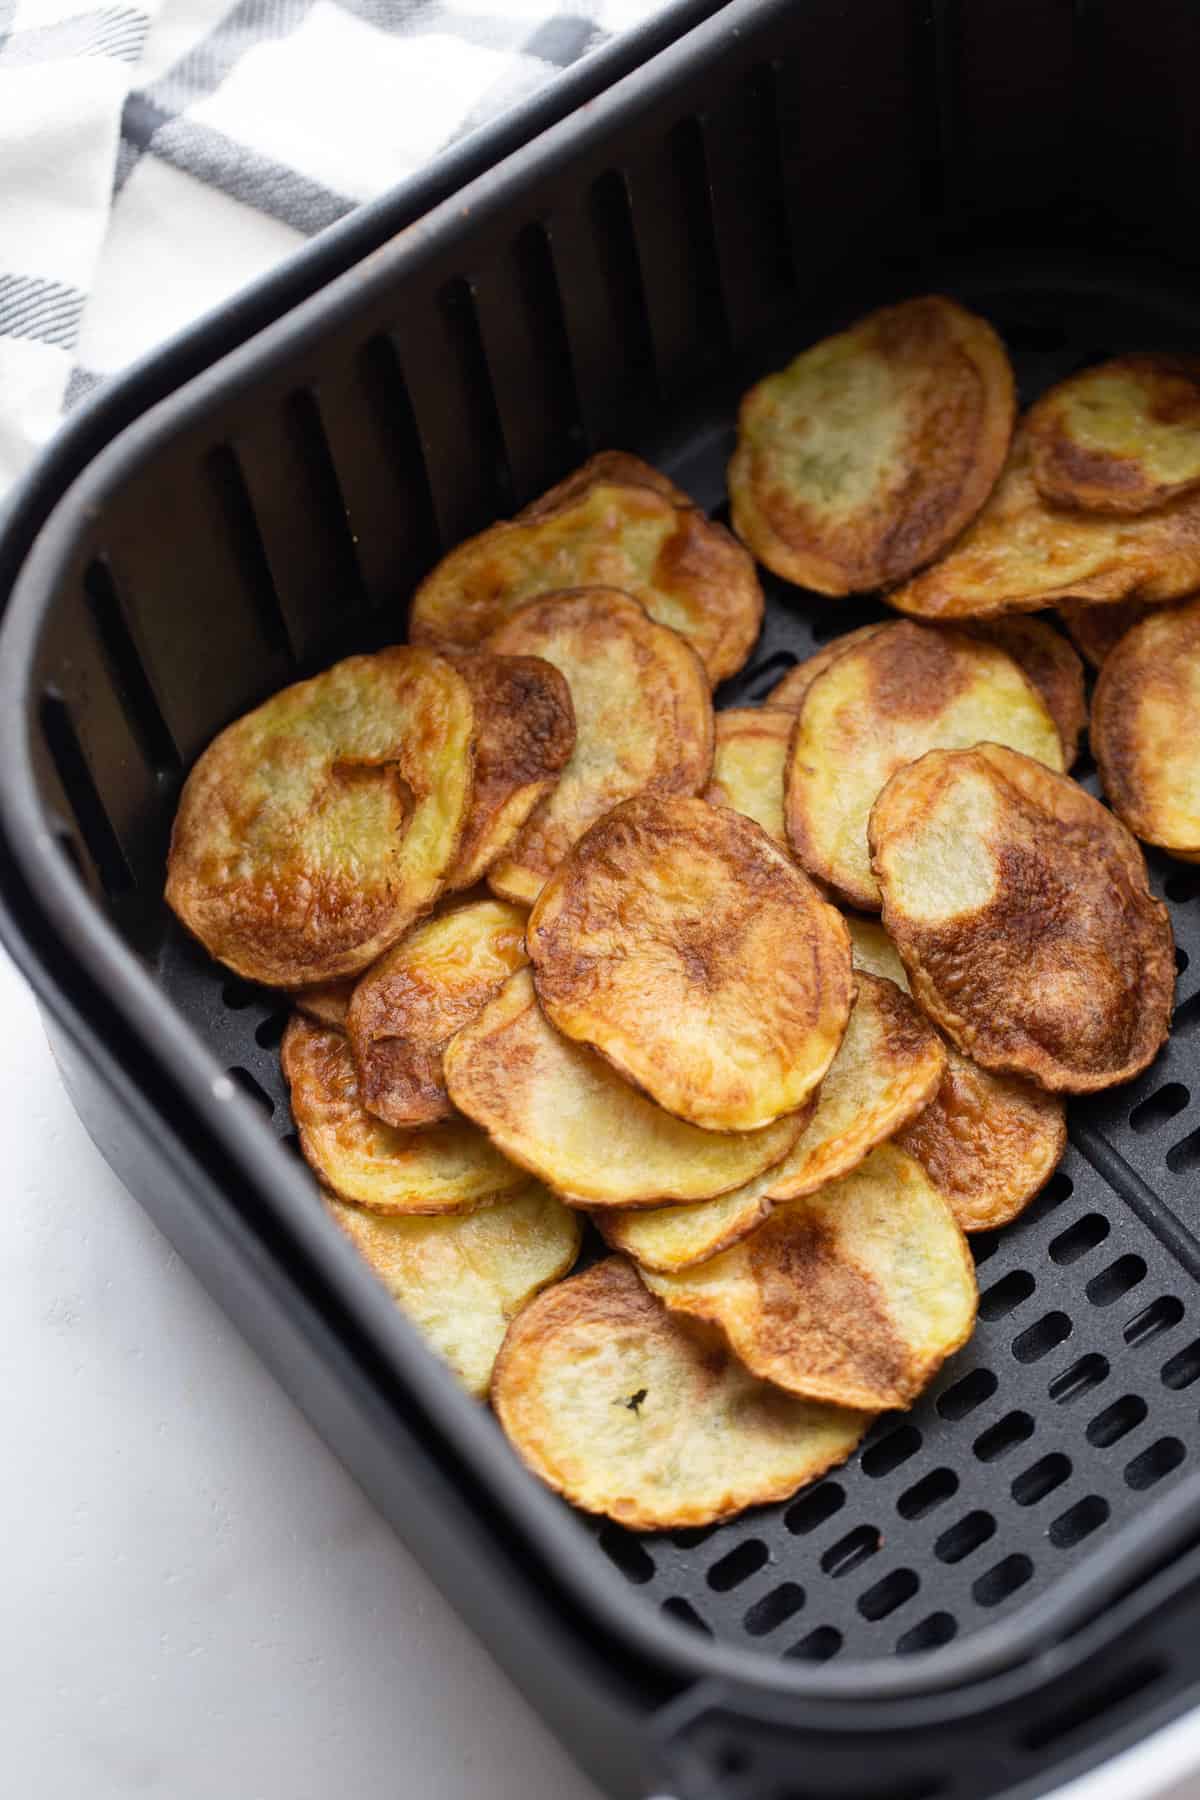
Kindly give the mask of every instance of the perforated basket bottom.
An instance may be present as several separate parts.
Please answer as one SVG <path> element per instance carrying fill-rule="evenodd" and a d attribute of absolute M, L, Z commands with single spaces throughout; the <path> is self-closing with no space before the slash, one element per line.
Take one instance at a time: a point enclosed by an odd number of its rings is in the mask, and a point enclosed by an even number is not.
<path fill-rule="evenodd" d="M 883 1417 L 848 1466 L 790 1502 L 713 1529 L 650 1537 L 587 1521 L 616 1570 L 653 1605 L 709 1635 L 810 1661 L 910 1654 L 964 1637 L 1044 1591 L 1195 1461 L 1200 1410 L 1200 1242 L 1194 1236 L 1200 1143 L 1200 871 L 1156 860 L 1154 888 L 1170 905 L 1179 949 L 1179 1002 L 1173 1039 L 1150 1072 L 1130 1087 L 1071 1108 L 1072 1144 L 1060 1171 L 1020 1222 L 1001 1234 L 974 1238 L 982 1296 L 978 1332 L 909 1414 Z M 958 278 L 954 290 L 996 322 L 1012 349 L 1025 403 L 1047 384 L 1112 349 L 1195 346 L 1200 335 L 1189 304 L 1077 290 L 976 287 Z M 286 1016 L 276 996 L 231 979 L 169 926 L 157 958 L 163 985 L 245 1089 L 269 1111 L 281 1136 L 295 1140 L 276 1055 Z M 838 632 L 883 614 L 877 605 L 829 603 L 767 580 L 768 618 L 751 666 L 719 694 L 720 705 L 760 701 L 789 665 Z M 721 499 L 733 414 L 730 396 L 649 450 L 707 505 Z M 813 335 L 799 325 L 795 345 Z"/>

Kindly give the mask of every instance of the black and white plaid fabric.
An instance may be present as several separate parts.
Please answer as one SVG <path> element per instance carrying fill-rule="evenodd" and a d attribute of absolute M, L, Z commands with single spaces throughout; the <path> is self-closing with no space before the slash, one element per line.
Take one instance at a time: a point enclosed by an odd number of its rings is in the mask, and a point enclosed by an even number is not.
<path fill-rule="evenodd" d="M 152 0 L 79 11 L 79 0 L 0 0 L 0 496 L 55 428 L 64 409 L 142 352 L 257 277 L 307 238 L 422 166 L 457 137 L 528 96 L 563 67 L 660 7 L 663 0 Z"/>

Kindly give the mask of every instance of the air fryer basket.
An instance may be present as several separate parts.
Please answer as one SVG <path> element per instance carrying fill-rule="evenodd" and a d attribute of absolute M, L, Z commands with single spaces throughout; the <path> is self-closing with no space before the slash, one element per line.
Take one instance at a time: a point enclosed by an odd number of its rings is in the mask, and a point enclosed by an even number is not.
<path fill-rule="evenodd" d="M 404 1325 L 324 1217 L 299 1160 L 277 1068 L 281 1002 L 217 969 L 167 918 L 160 900 L 166 835 L 183 771 L 218 728 L 273 688 L 343 651 L 398 639 L 412 585 L 442 550 L 533 496 L 596 447 L 635 447 L 719 510 L 738 392 L 802 343 L 883 299 L 944 287 L 995 321 L 1011 347 L 1024 397 L 1112 348 L 1198 346 L 1193 95 L 1200 17 L 1165 0 L 973 0 L 931 7 L 892 0 L 739 0 L 325 287 L 124 430 L 63 497 L 25 564 L 0 639 L 0 804 L 7 934 L 39 990 L 68 1087 L 102 1148 L 518 1679 L 613 1794 L 668 1780 L 680 1794 L 904 1800 L 1033 1791 L 1178 1709 L 1199 1677 L 1200 1238 L 1195 1227 L 1200 1140 L 1200 873 L 1158 859 L 1152 873 L 1174 916 L 1181 974 L 1175 1032 L 1155 1066 L 1130 1088 L 1073 1106 L 1067 1160 L 1019 1226 L 974 1240 L 982 1294 L 979 1332 L 912 1413 L 882 1419 L 849 1466 L 793 1501 L 714 1529 L 649 1537 L 581 1520 L 535 1486 Z M 813 599 L 768 579 L 768 616 L 755 657 L 718 703 L 757 701 L 797 657 L 881 609 Z"/>

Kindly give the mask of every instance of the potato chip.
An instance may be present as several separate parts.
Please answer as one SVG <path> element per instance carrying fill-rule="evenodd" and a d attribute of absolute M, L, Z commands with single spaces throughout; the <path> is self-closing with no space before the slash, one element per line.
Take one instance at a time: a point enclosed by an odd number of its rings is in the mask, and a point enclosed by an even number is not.
<path fill-rule="evenodd" d="M 813 683 L 804 701 L 791 746 L 787 785 L 787 823 L 794 851 L 806 869 L 828 883 L 853 906 L 878 910 L 880 893 L 869 863 L 866 828 L 870 807 L 892 773 L 934 747 L 958 747 L 993 740 L 1027 752 L 1060 771 L 1065 762 L 1059 733 L 1040 696 L 1012 659 L 999 649 L 966 636 L 895 622 L 844 653 Z"/>
<path fill-rule="evenodd" d="M 496 525 L 452 551 L 421 584 L 412 602 L 409 633 L 414 643 L 461 649 L 477 648 L 525 602 L 551 591 L 596 586 L 622 590 L 641 602 L 652 619 L 682 635 L 698 653 L 713 684 L 741 669 L 758 635 L 764 603 L 752 560 L 730 534 L 695 508 L 679 508 L 648 486 L 597 483 L 552 512 Z"/>
<path fill-rule="evenodd" d="M 1067 1140 L 1064 1101 L 1026 1082 L 982 1070 L 950 1044 L 945 1044 L 946 1068 L 936 1094 L 916 1119 L 897 1132 L 893 1142 L 918 1160 L 951 1207 L 960 1226 L 967 1232 L 996 1228 L 1014 1220 L 1043 1187 L 1062 1158 Z M 889 979 L 908 992 L 908 975 L 891 940 L 875 920 L 848 918 L 855 969 Z"/>
<path fill-rule="evenodd" d="M 1081 654 L 1094 669 L 1100 669 L 1110 652 L 1129 630 L 1154 609 L 1140 601 L 1128 601 L 1109 604 L 1093 604 L 1068 600 L 1059 603 L 1058 612 L 1069 635 Z"/>
<path fill-rule="evenodd" d="M 789 1154 L 778 1166 L 737 1192 L 701 1204 L 599 1215 L 597 1221 L 608 1242 L 650 1269 L 672 1271 L 707 1260 L 753 1230 L 770 1212 L 774 1203 L 810 1194 L 853 1169 L 875 1148 L 919 1115 L 937 1092 L 947 1062 L 942 1040 L 895 984 L 862 972 L 856 1002 L 843 1042 L 822 1086 L 815 1114 Z"/>
<path fill-rule="evenodd" d="M 447 890 L 462 891 L 474 885 L 509 846 L 538 803 L 552 791 L 573 750 L 575 739 L 574 711 L 569 687 L 559 669 L 536 657 L 469 654 L 453 659 L 471 692 L 477 726 L 473 797 L 455 862 L 446 883 Z"/>
<path fill-rule="evenodd" d="M 350 1045 L 343 1033 L 314 1023 L 296 1013 L 284 1034 L 281 1056 L 303 1154 L 322 1182 L 340 1197 L 380 1213 L 429 1215 L 467 1211 L 526 1185 L 526 1174 L 505 1159 L 482 1132 L 461 1117 L 418 1130 L 395 1130 L 366 1112 L 361 1103 Z"/>
<path fill-rule="evenodd" d="M 1071 781 L 1012 751 L 990 743 L 967 750 L 936 750 L 894 775 L 876 803 L 869 826 L 873 863 L 883 893 L 883 922 L 904 960 L 916 1001 L 963 1053 L 990 1070 L 1026 1076 L 1050 1091 L 1089 1092 L 1128 1080 L 1149 1065 L 1169 1030 L 1175 974 L 1173 938 L 1166 909 L 1150 895 L 1143 858 L 1133 838 L 1110 812 Z"/>
<path fill-rule="evenodd" d="M 544 1293 L 520 1314 L 508 1331 L 493 1377 L 492 1402 L 505 1433 L 532 1472 L 577 1506 L 638 1530 L 696 1527 L 731 1517 L 750 1506 L 783 1500 L 849 1456 L 871 1422 L 864 1414 L 796 1399 L 749 1375 L 710 1333 L 669 1315 L 624 1261 L 614 1256 Z"/>
<path fill-rule="evenodd" d="M 518 521 L 544 517 L 575 501 L 594 486 L 600 484 L 651 488 L 676 507 L 693 508 L 692 498 L 651 465 L 630 452 L 604 451 L 595 455 L 516 515 Z"/>
<path fill-rule="evenodd" d="M 784 1158 L 804 1125 L 804 1113 L 783 1119 L 756 1132 L 724 1134 L 703 1130 L 666 1113 L 632 1088 L 598 1056 L 553 1030 L 537 1003 L 529 969 L 513 974 L 499 995 L 453 1039 L 445 1055 L 445 1078 L 453 1104 L 484 1128 L 507 1157 L 531 1171 L 571 1202 L 588 1207 L 650 1205 L 666 1200 L 700 1200 L 737 1188 Z"/>
<path fill-rule="evenodd" d="M 291 996 L 297 1009 L 316 1022 L 344 1032 L 350 1000 L 360 976 L 341 978 L 296 989 Z"/>
<path fill-rule="evenodd" d="M 790 712 L 765 708 L 730 709 L 716 713 L 713 776 L 703 797 L 711 804 L 729 807 L 755 821 L 778 842 L 787 847 L 784 813 L 784 770 L 794 718 Z"/>
<path fill-rule="evenodd" d="M 976 1317 L 977 1291 L 972 1257 L 949 1206 L 914 1159 L 885 1143 L 851 1173 L 810 1196 L 777 1207 L 762 1226 L 736 1246 L 704 1264 L 676 1274 L 643 1273 L 644 1282 L 671 1308 L 721 1328 L 733 1351 L 752 1373 L 802 1397 L 871 1411 L 910 1405 L 947 1357 L 968 1340 Z"/>
<path fill-rule="evenodd" d="M 468 1215 L 427 1218 L 378 1216 L 326 1195 L 327 1207 L 402 1310 L 475 1398 L 486 1399 L 495 1361 L 510 1321 L 534 1295 L 569 1272 L 578 1255 L 581 1233 L 579 1218 L 539 1184 L 528 1181 L 517 1192 Z"/>
<path fill-rule="evenodd" d="M 1153 614 L 1134 627 L 1107 658 L 1094 697 L 1092 743 L 1106 794 L 1116 813 L 1136 836 L 1186 861 L 1200 861 L 1200 599 Z"/>
<path fill-rule="evenodd" d="M 800 711 L 803 700 L 814 680 L 850 648 L 865 642 L 886 628 L 893 621 L 883 620 L 840 634 L 794 666 L 769 693 L 765 704 L 771 708 L 784 709 L 794 714 Z"/>
<path fill-rule="evenodd" d="M 891 605 L 914 617 L 952 624 L 963 619 L 1045 609 L 1071 599 L 1105 604 L 1132 599 L 1152 603 L 1180 598 L 1200 585 L 1200 495 L 1192 493 L 1142 517 L 1120 518 L 1056 507 L 1043 499 L 1034 482 L 1028 432 L 1019 429 L 1007 468 L 982 512 L 941 560 L 887 596 Z"/>
<path fill-rule="evenodd" d="M 853 995 L 848 934 L 840 917 L 762 829 L 741 815 L 694 798 L 643 795 L 615 809 L 594 825 L 547 882 L 529 918 L 527 941 L 540 1003 L 554 1026 L 572 1040 L 590 1045 L 668 1112 L 712 1131 L 753 1131 L 801 1107 L 824 1078 L 845 1032 Z"/>
<path fill-rule="evenodd" d="M 366 1110 L 396 1129 L 424 1125 L 455 1116 L 443 1079 L 443 1054 L 449 1039 L 493 998 L 509 975 L 528 961 L 524 942 L 525 910 L 490 898 L 446 910 L 415 927 L 362 978 L 353 993 L 346 1024 L 357 1073 L 359 1101 Z"/>
<path fill-rule="evenodd" d="M 1043 619 L 1016 613 L 993 620 L 975 622 L 965 626 L 968 634 L 995 644 L 1015 661 L 1040 695 L 1058 729 L 1064 752 L 1064 766 L 1068 768 L 1076 761 L 1087 720 L 1083 665 L 1069 641 Z"/>
<path fill-rule="evenodd" d="M 284 987 L 303 986 L 363 970 L 433 904 L 455 857 L 472 792 L 474 713 L 468 686 L 448 662 L 425 651 L 403 647 L 348 659 L 310 680 L 290 686 L 229 727 L 204 751 L 185 784 L 172 833 L 165 898 L 212 955 L 247 979 Z"/>
<path fill-rule="evenodd" d="M 882 309 L 800 354 L 787 368 L 763 380 L 745 396 L 739 412 L 737 448 L 728 471 L 734 529 L 769 569 L 801 585 L 833 596 L 868 590 L 902 579 L 940 553 L 982 508 L 1003 466 L 1015 417 L 1015 389 L 1006 351 L 990 325 L 948 299 L 933 296 Z"/>
<path fill-rule="evenodd" d="M 622 801 L 642 791 L 694 794 L 706 784 L 711 771 L 714 727 L 709 689 L 697 659 L 678 635 L 654 623 L 636 601 L 606 588 L 545 596 L 521 609 L 488 643 L 501 654 L 533 654 L 553 663 L 565 676 L 572 695 L 576 721 L 576 746 L 553 791 L 536 809 L 509 850 L 489 871 L 489 884 L 500 897 L 527 904 L 535 900 L 549 874 L 594 821 Z"/>
<path fill-rule="evenodd" d="M 1026 421 L 1032 445 L 1034 478 L 1041 493 L 1051 503 L 1105 513 L 1130 515 L 1144 513 L 1200 485 L 1200 357 L 1157 353 L 1126 355 L 1083 370 L 1047 391 L 1031 408 Z"/>

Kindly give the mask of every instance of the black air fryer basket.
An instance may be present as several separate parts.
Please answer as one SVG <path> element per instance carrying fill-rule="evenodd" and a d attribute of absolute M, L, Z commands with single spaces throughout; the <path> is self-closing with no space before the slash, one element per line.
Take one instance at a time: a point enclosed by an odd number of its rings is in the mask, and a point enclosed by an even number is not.
<path fill-rule="evenodd" d="M 346 650 L 398 640 L 413 584 L 446 547 L 525 502 L 598 447 L 638 449 L 719 510 L 738 392 L 805 343 L 881 301 L 940 288 L 994 320 L 1010 346 L 1025 396 L 1111 349 L 1200 346 L 1199 10 L 1162 0 L 736 0 L 671 16 L 692 29 L 630 73 L 604 57 L 489 144 L 507 157 L 482 175 L 479 144 L 440 180 L 374 209 L 119 386 L 63 438 L 9 516 L 0 573 L 16 579 L 0 639 L 0 863 L 5 936 L 37 989 L 69 1092 L 101 1148 L 525 1691 L 608 1792 L 696 1800 L 966 1800 L 1042 1792 L 1191 1704 L 1200 1679 L 1200 870 L 1154 862 L 1179 942 L 1180 1004 L 1170 1045 L 1143 1079 L 1071 1110 L 1071 1147 L 1061 1170 L 1017 1227 L 974 1240 L 982 1293 L 979 1331 L 913 1412 L 880 1420 L 852 1463 L 793 1501 L 709 1530 L 645 1537 L 576 1516 L 523 1472 L 488 1415 L 460 1394 L 325 1216 L 295 1148 L 277 1066 L 280 1001 L 220 971 L 171 923 L 161 903 L 165 840 L 183 772 L 218 728 L 284 682 Z M 878 609 L 812 600 L 772 581 L 761 645 L 719 703 L 759 700 L 795 658 Z M 515 150 L 559 107 L 588 102 Z"/>

